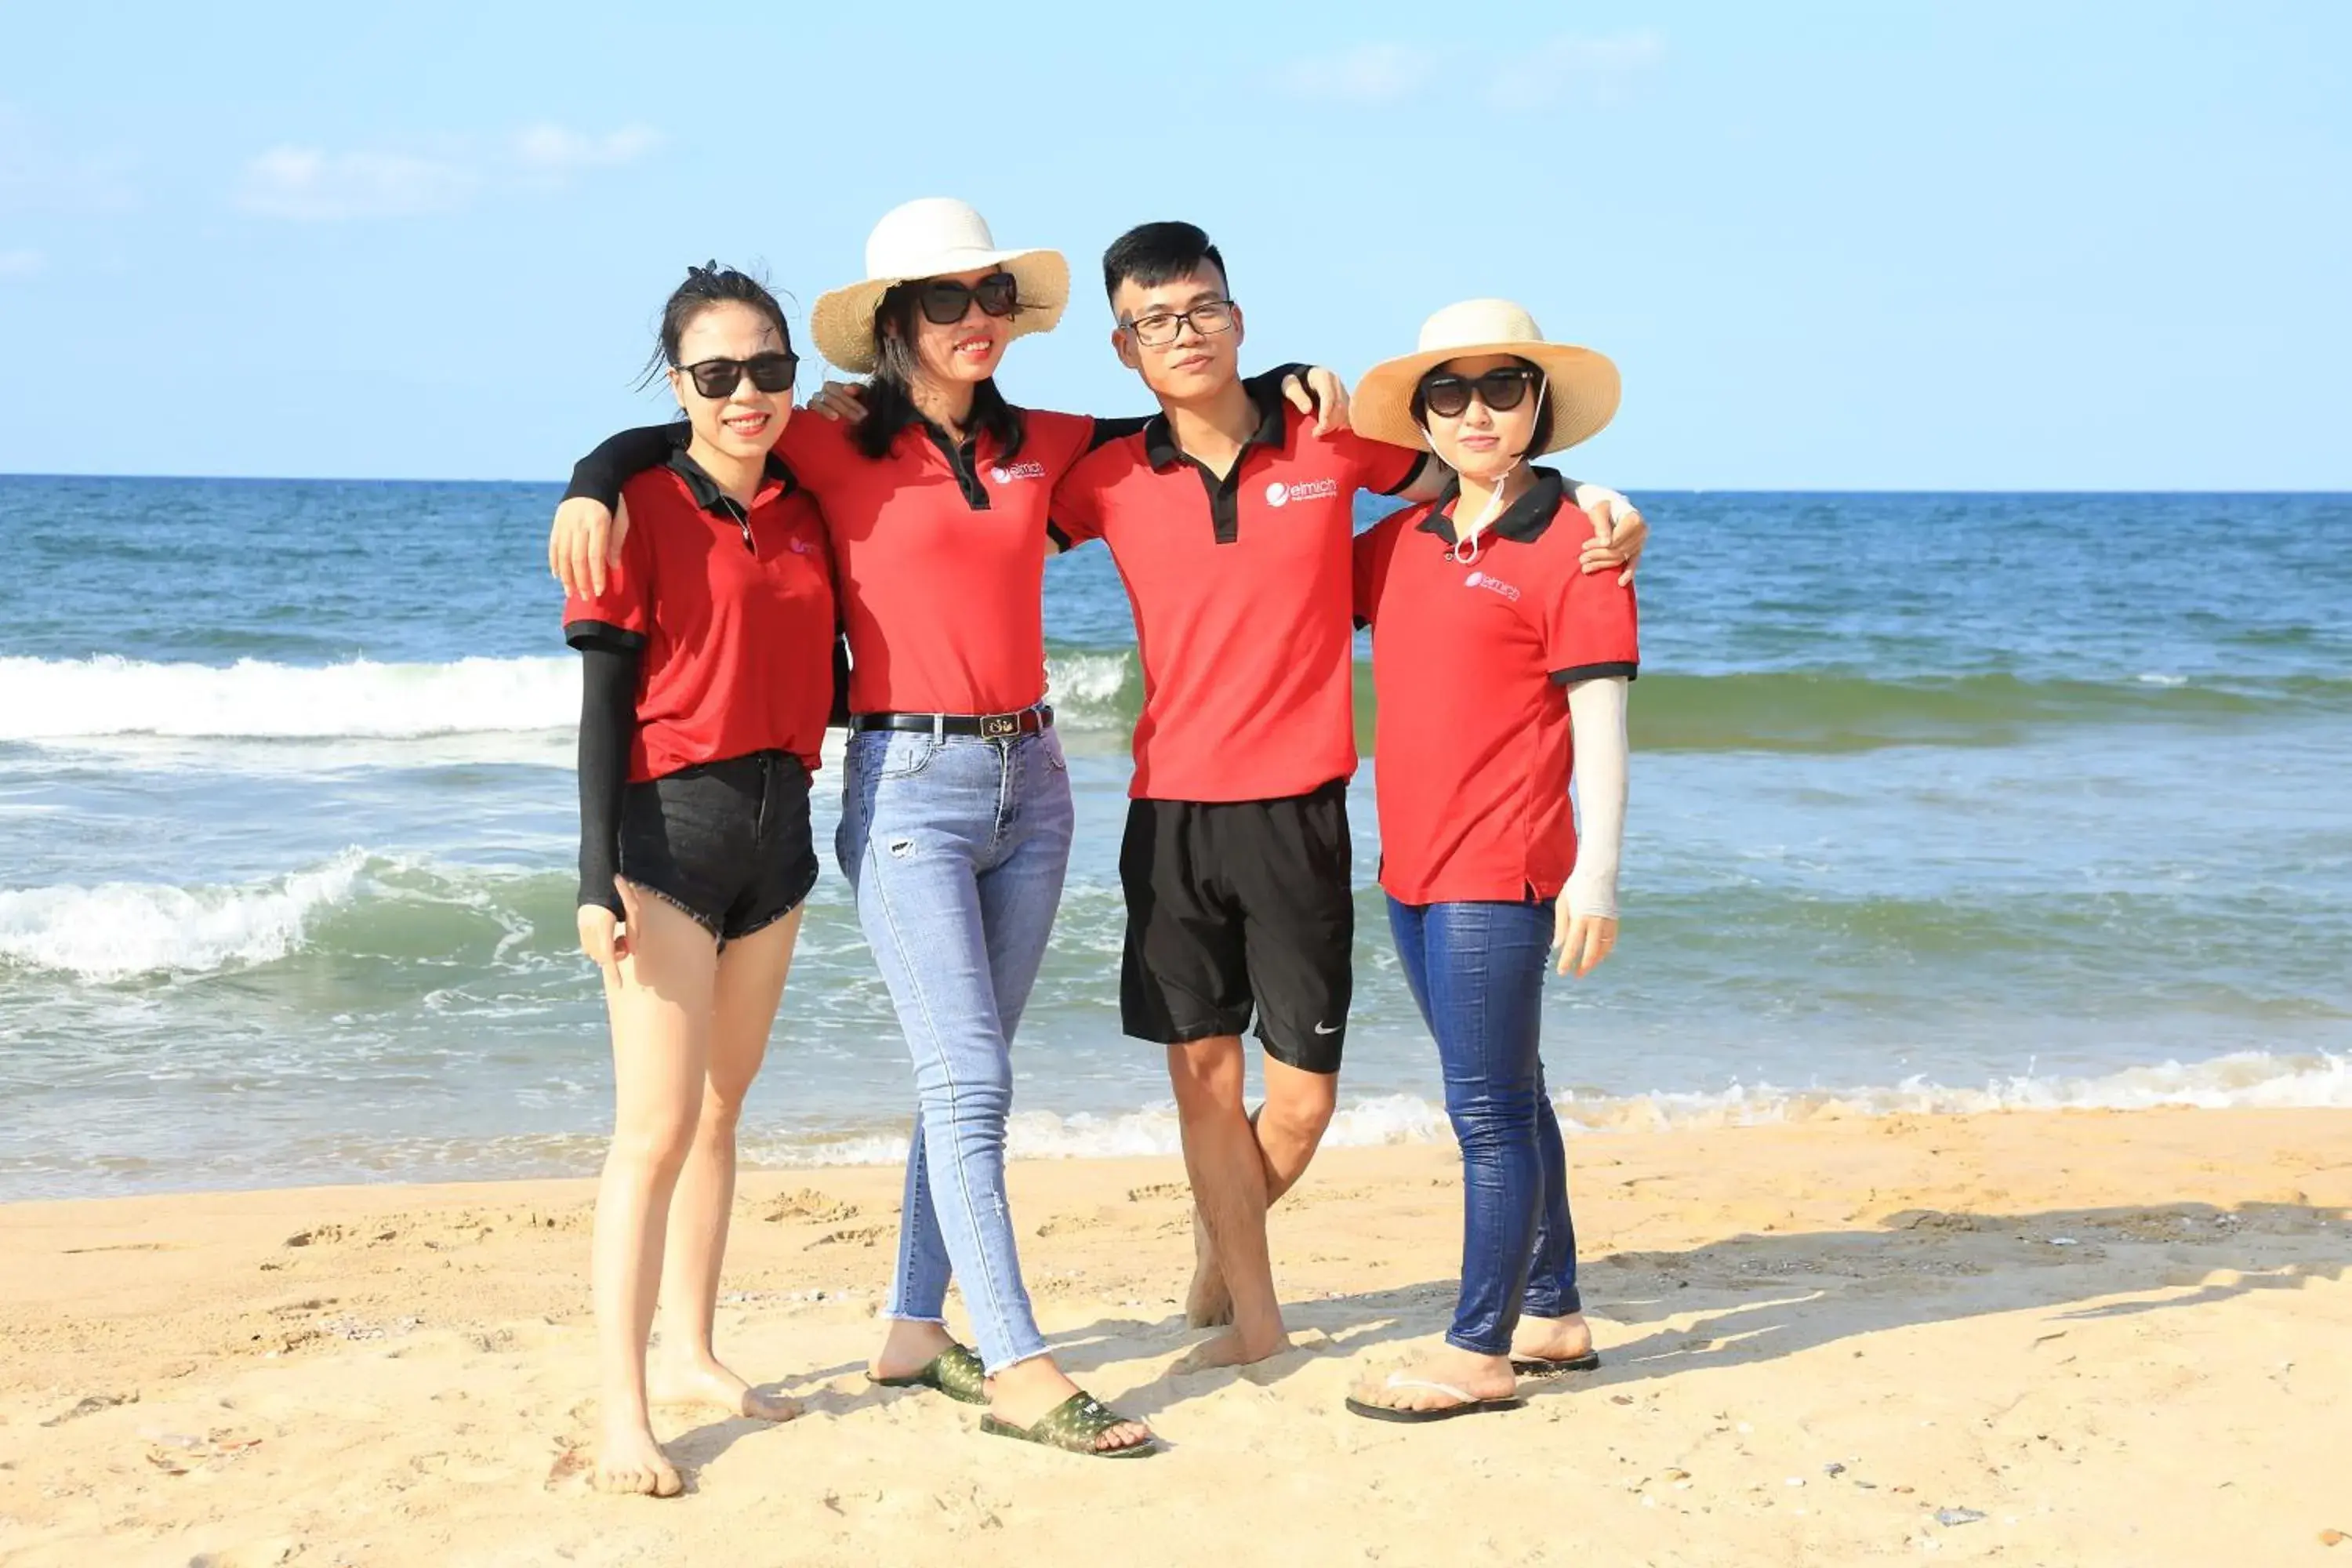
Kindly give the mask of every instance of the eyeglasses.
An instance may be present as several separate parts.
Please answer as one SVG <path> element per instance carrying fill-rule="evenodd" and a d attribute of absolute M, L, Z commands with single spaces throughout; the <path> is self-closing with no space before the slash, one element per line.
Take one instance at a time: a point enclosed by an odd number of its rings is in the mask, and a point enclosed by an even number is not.
<path fill-rule="evenodd" d="M 754 385 L 761 393 L 773 394 L 789 392 L 795 383 L 798 357 L 788 352 L 771 352 L 742 359 L 714 358 L 680 367 L 691 379 L 698 392 L 706 398 L 718 399 L 733 395 L 747 374 Z"/>
<path fill-rule="evenodd" d="M 918 299 L 923 316 L 934 325 L 950 326 L 963 320 L 972 303 L 977 302 L 985 315 L 1001 318 L 1013 315 L 1018 304 L 1018 282 L 1010 271 L 997 271 L 971 285 L 950 279 L 928 279 L 918 286 Z"/>
<path fill-rule="evenodd" d="M 1205 338 L 1232 330 L 1236 321 L 1234 302 L 1229 300 L 1213 300 L 1202 302 L 1182 312 L 1156 312 L 1125 322 L 1140 345 L 1153 347 L 1168 346 L 1177 342 L 1188 322 L 1195 333 Z"/>
<path fill-rule="evenodd" d="M 1505 366 L 1488 371 L 1473 379 L 1449 374 L 1433 374 L 1423 380 L 1419 388 L 1426 411 L 1442 417 L 1454 418 L 1465 413 L 1474 394 L 1491 412 L 1505 412 L 1517 407 L 1536 382 L 1538 374 L 1525 366 Z"/>

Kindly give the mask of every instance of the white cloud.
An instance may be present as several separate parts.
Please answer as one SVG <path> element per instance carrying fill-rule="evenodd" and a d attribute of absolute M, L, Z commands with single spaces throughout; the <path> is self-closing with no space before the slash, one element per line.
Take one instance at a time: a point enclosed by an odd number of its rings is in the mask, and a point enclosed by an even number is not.
<path fill-rule="evenodd" d="M 475 172 L 450 160 L 394 153 L 349 153 L 331 154 L 314 149 L 281 145 L 254 159 L 247 167 L 236 202 L 245 210 L 268 216 L 306 221 L 410 216 L 448 210 L 463 205 L 480 185 Z"/>
<path fill-rule="evenodd" d="M 1420 47 L 1379 42 L 1358 45 L 1337 54 L 1297 61 L 1279 75 L 1278 85 L 1286 95 L 1307 101 L 1363 107 L 1400 105 L 1425 90 L 1444 89 L 1451 95 L 1476 95 L 1505 109 L 1538 109 L 1580 98 L 1613 102 L 1622 98 L 1631 82 L 1663 59 L 1665 47 L 1657 34 L 1644 31 L 1596 38 L 1563 35 L 1505 47 L 1440 46 Z"/>
<path fill-rule="evenodd" d="M 659 135 L 646 127 L 629 126 L 600 136 L 575 132 L 552 123 L 540 123 L 526 128 L 513 138 L 512 152 L 523 169 L 559 178 L 585 170 L 623 165 L 637 160 L 659 144 Z"/>
<path fill-rule="evenodd" d="M 658 135 L 641 126 L 600 134 L 578 132 L 552 123 L 538 123 L 493 142 L 452 142 L 425 152 L 353 151 L 335 153 L 291 144 L 277 147 L 248 162 L 235 196 L 237 206 L 259 216 L 296 221 L 316 222 L 408 217 L 454 211 L 506 189 L 558 187 L 584 173 L 635 162 L 658 144 Z"/>
<path fill-rule="evenodd" d="M 0 279 L 28 278 L 43 270 L 47 258 L 41 251 L 30 248 L 0 249 Z"/>
<path fill-rule="evenodd" d="M 1664 53 L 1663 40 L 1654 33 L 1642 32 L 1594 39 L 1557 36 L 1496 62 L 1489 97 L 1506 106 L 1553 104 L 1582 95 L 1613 102 L 1622 98 L 1632 80 L 1658 64 Z"/>
<path fill-rule="evenodd" d="M 1369 106 L 1400 103 L 1433 79 L 1439 61 L 1439 52 L 1388 43 L 1360 44 L 1340 54 L 1296 62 L 1285 74 L 1284 84 L 1292 95 L 1310 100 Z"/>

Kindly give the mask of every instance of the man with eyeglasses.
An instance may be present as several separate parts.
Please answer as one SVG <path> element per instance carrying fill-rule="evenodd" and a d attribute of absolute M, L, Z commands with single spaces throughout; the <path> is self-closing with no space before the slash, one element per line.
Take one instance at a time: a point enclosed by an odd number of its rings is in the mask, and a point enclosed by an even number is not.
<path fill-rule="evenodd" d="M 1162 413 L 1084 458 L 1056 487 L 1052 518 L 1065 549 L 1100 537 L 1112 551 L 1132 604 L 1146 689 L 1119 868 L 1129 913 L 1119 992 L 1124 1032 L 1166 1047 L 1196 1206 L 1198 1260 L 1185 1310 L 1192 1326 L 1232 1325 L 1186 1357 L 1185 1371 L 1261 1361 L 1289 1343 L 1270 1271 L 1265 1213 L 1302 1175 L 1331 1120 L 1352 987 L 1353 878 L 1345 792 L 1355 768 L 1351 567 L 1353 500 L 1360 488 L 1415 500 L 1436 496 L 1448 475 L 1427 453 L 1374 443 L 1285 405 L 1277 372 L 1244 383 L 1237 362 L 1246 330 L 1220 252 L 1195 225 L 1153 222 L 1122 235 L 1103 258 L 1117 354 L 1154 393 Z M 1576 498 L 1600 527 L 1586 569 L 1631 569 L 1647 530 L 1617 493 L 1585 485 Z M 1254 1017 L 1265 1052 L 1265 1100 L 1255 1117 L 1245 1109 L 1243 1035 Z"/>

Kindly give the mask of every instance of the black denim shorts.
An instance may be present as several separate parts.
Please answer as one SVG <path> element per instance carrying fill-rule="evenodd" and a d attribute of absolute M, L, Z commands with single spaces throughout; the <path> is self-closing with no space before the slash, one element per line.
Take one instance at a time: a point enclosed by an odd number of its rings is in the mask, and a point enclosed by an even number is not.
<path fill-rule="evenodd" d="M 769 751 L 698 765 L 626 787 L 619 833 L 620 876 L 681 909 L 724 943 L 748 936 L 788 915 L 806 900 L 819 876 L 811 827 L 810 777 L 804 763 L 790 753 Z"/>

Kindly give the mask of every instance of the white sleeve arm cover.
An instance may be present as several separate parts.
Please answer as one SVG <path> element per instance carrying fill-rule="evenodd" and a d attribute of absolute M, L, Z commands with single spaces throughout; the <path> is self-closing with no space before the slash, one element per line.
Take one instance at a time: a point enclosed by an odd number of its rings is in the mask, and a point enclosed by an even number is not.
<path fill-rule="evenodd" d="M 1578 855 L 1567 888 L 1570 915 L 1618 919 L 1618 880 L 1628 795 L 1629 745 L 1627 731 L 1628 679 L 1621 676 L 1581 680 L 1569 687 L 1567 694 L 1573 726 L 1575 792 L 1580 820 Z"/>

